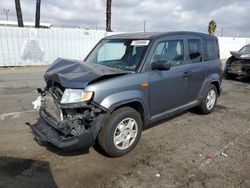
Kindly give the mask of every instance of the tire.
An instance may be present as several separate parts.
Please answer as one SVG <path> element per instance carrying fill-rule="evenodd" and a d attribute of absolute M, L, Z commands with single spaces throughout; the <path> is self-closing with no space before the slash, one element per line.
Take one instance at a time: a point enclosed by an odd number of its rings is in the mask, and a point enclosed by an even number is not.
<path fill-rule="evenodd" d="M 112 112 L 112 113 L 102 128 L 98 135 L 97 139 L 100 146 L 103 150 L 107 154 L 112 157 L 119 157 L 125 155 L 131 151 L 137 144 L 140 138 L 142 130 L 142 122 L 141 115 L 134 109 L 130 107 L 122 107 Z M 115 145 L 115 137 L 117 141 Z"/>
<path fill-rule="evenodd" d="M 198 107 L 199 112 L 203 114 L 210 114 L 214 109 L 216 105 L 218 94 L 218 92 L 216 86 L 212 84 L 210 84 L 208 88 L 205 96 L 202 100 L 199 106 Z M 211 101 L 210 105 L 208 104 L 209 98 L 208 100 L 209 94 L 211 98 L 210 103 Z M 212 99 L 213 97 L 213 101 Z"/>

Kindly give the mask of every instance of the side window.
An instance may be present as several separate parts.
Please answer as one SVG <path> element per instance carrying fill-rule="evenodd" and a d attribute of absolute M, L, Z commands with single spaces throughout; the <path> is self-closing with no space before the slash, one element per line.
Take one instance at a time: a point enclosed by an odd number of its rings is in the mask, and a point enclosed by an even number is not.
<path fill-rule="evenodd" d="M 195 63 L 202 62 L 202 53 L 201 40 L 197 39 L 189 39 L 188 42 L 189 53 L 189 57 L 193 63 Z"/>
<path fill-rule="evenodd" d="M 205 61 L 209 61 L 218 59 L 219 57 L 219 53 L 218 42 L 215 40 L 205 40 Z"/>
<path fill-rule="evenodd" d="M 157 46 L 154 52 L 151 62 L 162 61 L 168 61 L 170 62 L 172 67 L 179 66 L 183 64 L 184 54 L 183 45 L 183 41 L 181 40 L 170 40 L 172 41 L 168 41 L 160 42 Z"/>

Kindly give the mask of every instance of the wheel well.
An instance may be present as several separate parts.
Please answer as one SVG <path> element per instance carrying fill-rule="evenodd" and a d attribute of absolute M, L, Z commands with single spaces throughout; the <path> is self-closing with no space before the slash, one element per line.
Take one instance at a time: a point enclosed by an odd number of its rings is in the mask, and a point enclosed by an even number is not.
<path fill-rule="evenodd" d="M 114 111 L 118 109 L 119 108 L 123 107 L 128 106 L 134 109 L 139 113 L 140 113 L 142 120 L 144 126 L 145 120 L 145 112 L 143 107 L 141 103 L 137 101 L 133 101 L 133 102 L 126 103 L 118 106 L 114 109 L 111 111 Z"/>
<path fill-rule="evenodd" d="M 215 86 L 217 90 L 218 95 L 220 95 L 220 91 L 221 93 L 220 89 L 220 85 L 218 81 L 214 81 L 210 83 L 214 85 L 215 85 Z"/>

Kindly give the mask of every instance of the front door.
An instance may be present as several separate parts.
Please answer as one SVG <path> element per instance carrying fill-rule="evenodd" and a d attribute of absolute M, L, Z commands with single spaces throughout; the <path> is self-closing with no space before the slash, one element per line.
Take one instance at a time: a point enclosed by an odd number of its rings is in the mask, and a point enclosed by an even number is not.
<path fill-rule="evenodd" d="M 161 61 L 169 61 L 171 65 L 170 70 L 158 71 L 160 70 L 151 70 L 150 77 L 150 94 L 149 101 L 151 116 L 157 115 L 180 106 L 186 104 L 188 100 L 187 95 L 188 86 L 188 82 L 187 75 L 188 77 L 187 67 L 185 63 L 184 46 L 184 39 L 180 36 L 176 36 L 175 38 L 171 37 L 171 39 L 169 38 L 162 39 L 156 43 L 153 49 L 153 53 L 151 53 L 151 58 L 150 62 Z"/>

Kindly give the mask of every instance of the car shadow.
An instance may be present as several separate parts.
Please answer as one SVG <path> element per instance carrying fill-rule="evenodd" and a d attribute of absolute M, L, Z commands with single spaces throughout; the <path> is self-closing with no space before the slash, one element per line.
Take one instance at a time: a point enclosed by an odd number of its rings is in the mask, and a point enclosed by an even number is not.
<path fill-rule="evenodd" d="M 176 118 L 180 116 L 189 112 L 190 112 L 192 111 L 190 110 L 188 111 L 184 111 L 176 114 L 172 116 L 168 117 L 156 122 L 143 127 L 143 131 L 154 127 L 166 122 Z M 196 112 L 191 112 L 193 113 L 194 113 Z M 192 110 L 194 110 L 193 108 Z"/>
<path fill-rule="evenodd" d="M 49 163 L 50 162 L 31 159 L 20 158 L 5 156 L 0 156 L 0 187 L 17 187 L 22 188 L 37 187 L 35 188 L 44 187 L 56 188 L 58 187 L 52 175 Z"/>
<path fill-rule="evenodd" d="M 73 156 L 82 155 L 89 154 L 89 149 L 80 149 L 70 150 L 66 150 L 60 149 L 56 147 L 49 143 L 45 143 L 42 145 L 36 141 L 35 137 L 34 140 L 35 141 L 42 147 L 45 147 L 48 151 L 56 154 L 60 156 L 65 156 L 65 157 L 69 156 Z"/>
<path fill-rule="evenodd" d="M 250 77 L 240 76 L 238 77 L 237 77 L 233 79 L 227 79 L 223 78 L 226 80 L 230 80 L 238 82 L 250 84 Z"/>
<path fill-rule="evenodd" d="M 60 156 L 73 156 L 89 154 L 89 149 L 85 149 L 69 150 L 62 150 L 57 148 L 51 144 L 49 143 L 47 143 L 41 146 L 46 147 L 47 150 L 56 154 Z M 197 108 L 194 108 L 178 113 L 167 118 L 165 118 L 161 120 L 151 124 L 143 127 L 143 131 L 147 130 L 154 127 L 171 120 L 183 115 L 189 112 L 190 113 L 198 115 L 204 115 L 197 110 Z M 95 151 L 101 155 L 102 155 L 109 158 L 111 157 L 105 153 L 96 141 L 96 143 L 92 146 Z M 227 108 L 217 104 L 215 108 L 215 110 L 218 109 Z M 34 140 L 36 141 L 35 137 Z M 39 143 L 38 143 L 39 145 L 41 144 Z"/>
<path fill-rule="evenodd" d="M 143 129 L 143 131 L 148 129 L 152 128 L 161 124 L 169 121 L 183 115 L 187 113 L 190 113 L 196 115 L 204 115 L 205 117 L 205 114 L 201 113 L 198 109 L 194 107 L 195 108 L 192 108 L 188 110 L 178 113 L 169 117 L 163 119 L 159 121 L 146 126 Z M 221 105 L 218 105 L 218 103 L 215 107 L 214 111 L 215 109 L 215 111 L 219 109 L 224 109 L 228 108 Z"/>

